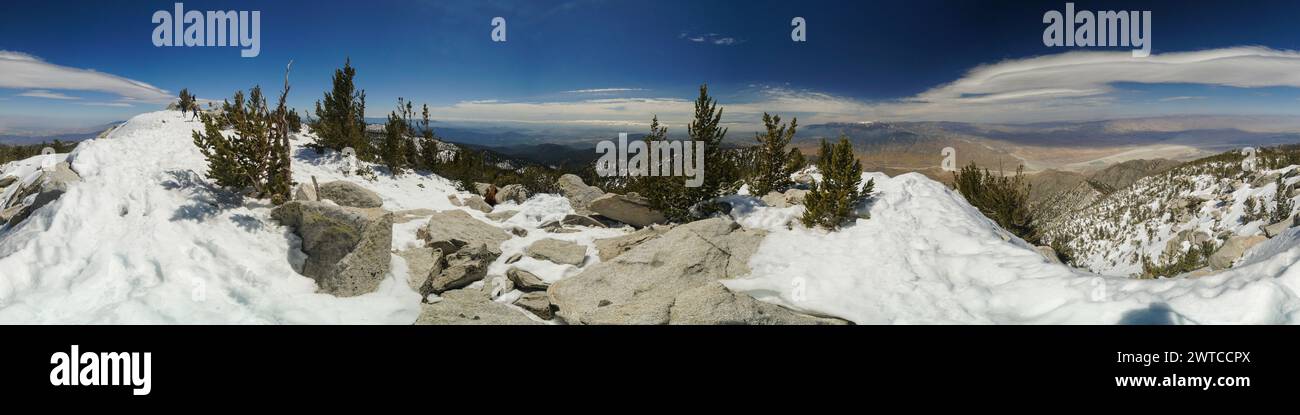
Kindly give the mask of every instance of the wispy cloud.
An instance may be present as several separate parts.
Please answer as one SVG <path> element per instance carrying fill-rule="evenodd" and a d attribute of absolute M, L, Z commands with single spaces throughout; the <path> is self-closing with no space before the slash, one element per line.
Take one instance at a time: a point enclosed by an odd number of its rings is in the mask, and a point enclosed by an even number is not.
<path fill-rule="evenodd" d="M 81 105 L 93 106 L 116 107 L 133 107 L 133 105 L 129 103 L 123 102 L 86 102 Z"/>
<path fill-rule="evenodd" d="M 631 92 L 646 91 L 646 89 L 640 88 L 595 88 L 593 89 L 584 89 L 565 91 L 566 93 L 577 94 L 606 94 L 626 92 Z"/>
<path fill-rule="evenodd" d="M 1199 100 L 1203 100 L 1208 97 L 1202 96 L 1172 96 L 1159 99 L 1160 102 L 1174 102 L 1178 101 Z"/>
<path fill-rule="evenodd" d="M 5 75 L 0 77 L 0 88 L 36 90 L 46 90 L 92 91 L 115 94 L 121 97 L 156 103 L 169 101 L 173 98 L 166 91 L 146 83 L 111 74 L 100 72 L 94 70 L 69 67 L 50 63 L 31 55 L 19 52 L 0 50 L 0 72 Z"/>
<path fill-rule="evenodd" d="M 81 99 L 80 97 L 70 96 L 61 93 L 44 90 L 31 90 L 16 95 L 20 96 L 36 98 L 40 98 L 62 100 L 77 100 Z"/>
<path fill-rule="evenodd" d="M 749 85 L 750 94 L 719 98 L 725 111 L 725 122 L 754 126 L 765 112 L 799 117 L 801 124 L 879 120 L 938 120 L 984 122 L 1026 122 L 1104 118 L 1137 114 L 1154 115 L 1179 113 L 1161 104 L 1193 100 L 1214 101 L 1210 96 L 1183 95 L 1142 102 L 1126 100 L 1120 84 L 1181 84 L 1243 88 L 1288 87 L 1300 88 L 1300 53 L 1259 47 L 1240 47 L 1202 51 L 1154 54 L 1146 58 L 1134 58 L 1127 52 L 1077 52 L 1010 60 L 975 67 L 961 77 L 912 96 L 885 100 L 865 100 L 825 92 L 783 86 Z M 690 99 L 662 98 L 597 99 L 563 102 L 466 102 L 432 109 L 441 118 L 449 120 L 571 124 L 645 125 L 654 114 L 670 126 L 688 123 L 693 109 Z"/>
<path fill-rule="evenodd" d="M 734 37 L 715 33 L 693 34 L 689 32 L 681 32 L 677 38 L 684 39 L 691 42 L 717 45 L 722 46 L 730 46 L 744 43 L 744 39 L 739 39 Z"/>

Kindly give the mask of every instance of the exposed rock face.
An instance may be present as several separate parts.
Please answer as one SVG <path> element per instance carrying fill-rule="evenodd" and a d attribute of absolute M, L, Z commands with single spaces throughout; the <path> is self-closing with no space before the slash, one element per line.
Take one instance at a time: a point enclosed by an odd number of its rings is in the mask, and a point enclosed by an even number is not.
<path fill-rule="evenodd" d="M 789 205 L 786 201 L 784 194 L 773 191 L 760 198 L 761 201 L 766 205 L 770 207 L 781 208 L 788 207 Z"/>
<path fill-rule="evenodd" d="M 361 209 L 338 206 L 322 202 L 291 201 L 272 210 L 272 217 L 284 225 L 292 228 L 297 235 L 302 238 L 302 249 L 308 256 L 302 271 L 303 275 L 314 279 L 322 291 L 341 297 L 361 295 L 375 290 L 389 270 L 393 214 L 377 209 Z"/>
<path fill-rule="evenodd" d="M 1055 250 L 1048 246 L 1035 246 L 1034 249 L 1036 251 L 1041 255 L 1049 262 L 1057 264 L 1062 264 Z"/>
<path fill-rule="evenodd" d="M 657 237 L 643 242 L 609 261 L 592 265 L 579 275 L 553 283 L 547 291 L 558 315 L 571 324 L 702 324 L 706 323 L 787 324 L 823 322 L 767 303 L 750 303 L 753 299 L 746 295 L 733 293 L 721 287 L 708 287 L 718 280 L 737 277 L 749 273 L 747 264 L 766 234 L 762 231 L 744 229 L 727 218 L 714 218 L 677 226 Z"/>
<path fill-rule="evenodd" d="M 70 168 L 67 161 L 56 164 L 53 170 L 44 172 L 35 180 L 24 186 L 18 188 L 9 200 L 0 201 L 0 224 L 7 223 L 11 226 L 15 226 L 24 220 L 36 210 L 57 199 L 68 189 L 71 184 L 80 181 L 80 176 Z M 33 202 L 25 205 L 25 201 L 31 196 Z"/>
<path fill-rule="evenodd" d="M 491 205 L 486 202 L 483 197 L 476 195 L 471 195 L 461 200 L 464 206 L 486 213 L 490 213 L 493 209 Z"/>
<path fill-rule="evenodd" d="M 428 279 L 435 267 L 440 265 L 441 257 L 441 251 L 432 248 L 424 247 L 417 247 L 397 252 L 407 263 L 409 277 L 408 283 L 412 290 L 418 292 Z"/>
<path fill-rule="evenodd" d="M 536 241 L 524 250 L 528 256 L 541 260 L 551 261 L 558 264 L 565 264 L 579 266 L 585 261 L 586 247 L 573 242 L 549 238 Z"/>
<path fill-rule="evenodd" d="M 1293 223 L 1293 219 L 1288 219 L 1269 225 L 1265 226 L 1261 228 L 1267 238 L 1271 238 L 1276 237 L 1291 227 Z"/>
<path fill-rule="evenodd" d="M 309 183 L 300 183 L 296 188 L 294 192 L 293 200 L 310 201 L 319 201 L 320 199 L 313 184 Z"/>
<path fill-rule="evenodd" d="M 511 238 L 504 230 L 478 220 L 461 210 L 449 210 L 434 213 L 426 226 L 417 231 L 417 237 L 425 242 L 425 246 L 440 249 L 447 254 L 453 253 L 464 246 L 482 244 L 486 246 L 488 251 L 500 256 L 500 244 Z"/>
<path fill-rule="evenodd" d="M 506 273 L 507 278 L 513 283 L 514 287 L 522 291 L 545 291 L 549 286 L 549 284 L 537 276 L 527 271 L 521 270 L 512 266 Z"/>
<path fill-rule="evenodd" d="M 523 185 L 517 184 L 512 184 L 501 187 L 497 195 L 497 201 L 500 202 L 513 201 L 516 203 L 521 204 L 525 202 L 530 196 L 527 190 Z"/>
<path fill-rule="evenodd" d="M 355 183 L 348 181 L 339 180 L 320 184 L 319 193 L 318 195 L 320 199 L 328 199 L 333 201 L 338 205 L 363 208 L 370 208 L 381 207 L 383 202 L 379 195 Z"/>
<path fill-rule="evenodd" d="M 544 320 L 548 320 L 553 319 L 554 315 L 549 298 L 545 292 L 530 292 L 521 296 L 512 303 L 530 312 Z"/>
<path fill-rule="evenodd" d="M 1230 268 L 1233 262 L 1241 258 L 1246 251 L 1252 247 L 1266 240 L 1266 237 L 1257 235 L 1251 236 L 1239 236 L 1230 238 L 1216 251 L 1210 255 L 1209 260 L 1210 267 L 1215 270 L 1220 270 Z"/>
<path fill-rule="evenodd" d="M 439 294 L 448 290 L 462 288 L 485 277 L 489 265 L 500 254 L 494 254 L 488 251 L 485 245 L 479 244 L 462 248 L 451 254 L 442 256 L 437 264 L 432 269 L 427 280 L 421 287 L 419 291 L 422 295 Z"/>
<path fill-rule="evenodd" d="M 626 195 L 611 194 L 603 195 L 594 199 L 589 203 L 588 208 L 592 211 L 603 216 L 637 227 L 642 227 L 666 222 L 665 216 L 660 212 L 651 208 L 647 200 L 635 193 L 630 193 Z"/>
<path fill-rule="evenodd" d="M 759 301 L 747 295 L 733 293 L 719 282 L 713 282 L 683 292 L 676 297 L 670 309 L 669 324 L 710 325 L 847 325 L 847 321 L 831 318 L 822 318 L 800 314 L 780 306 Z"/>
<path fill-rule="evenodd" d="M 644 242 L 657 237 L 673 227 L 670 225 L 654 225 L 641 229 L 629 234 L 617 237 L 600 239 L 594 241 L 599 257 L 601 261 L 607 261 L 623 253 Z"/>
<path fill-rule="evenodd" d="M 523 313 L 504 304 L 493 301 L 488 294 L 480 290 L 472 289 L 460 289 L 445 292 L 439 296 L 439 301 L 421 305 L 421 313 L 414 324 L 419 325 L 528 325 L 541 324 L 529 318 Z"/>
<path fill-rule="evenodd" d="M 13 176 L 7 176 L 3 177 L 0 177 L 0 188 L 4 188 L 9 186 L 16 182 L 17 177 Z"/>
<path fill-rule="evenodd" d="M 604 195 L 603 191 L 596 187 L 586 185 L 579 176 L 571 174 L 566 174 L 559 177 L 556 184 L 562 195 L 568 199 L 573 209 L 580 214 L 589 214 L 588 206 L 593 200 Z"/>
<path fill-rule="evenodd" d="M 572 214 L 567 214 L 559 223 L 563 225 L 595 227 L 600 228 L 606 228 L 607 226 L 603 223 L 595 219 L 588 216 Z"/>

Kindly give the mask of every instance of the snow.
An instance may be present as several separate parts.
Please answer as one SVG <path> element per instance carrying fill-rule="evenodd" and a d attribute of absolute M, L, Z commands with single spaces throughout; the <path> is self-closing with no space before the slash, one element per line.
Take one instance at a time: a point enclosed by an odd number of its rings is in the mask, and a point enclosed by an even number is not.
<path fill-rule="evenodd" d="M 0 231 L 0 323 L 411 324 L 419 314 L 421 297 L 408 286 L 408 266 L 398 254 L 392 257 L 392 270 L 376 292 L 346 299 L 316 292 L 315 282 L 296 273 L 305 259 L 299 238 L 269 219 L 270 207 L 265 201 L 239 200 L 202 177 L 207 165 L 191 141 L 190 132 L 201 125 L 168 111 L 138 115 L 104 137 L 84 142 L 66 157 L 83 179 L 18 226 Z M 1056 324 L 1061 323 L 1296 323 L 1300 318 L 1300 227 L 1255 247 L 1232 269 L 1206 277 L 1144 280 L 1098 275 L 1048 262 L 1023 241 L 1004 233 L 950 189 L 919 174 L 865 174 L 875 180 L 876 194 L 864 208 L 871 216 L 835 232 L 806 229 L 797 223 L 804 207 L 773 208 L 744 193 L 726 197 L 740 225 L 770 232 L 750 261 L 751 274 L 725 283 L 731 289 L 798 310 L 867 324 L 1004 323 Z M 306 132 L 293 141 L 296 182 L 351 180 L 380 194 L 386 209 L 416 217 L 394 225 L 394 251 L 420 246 L 414 232 L 428 221 L 420 211 L 458 209 L 501 229 L 523 228 L 528 234 L 502 243 L 503 255 L 488 267 L 489 279 L 515 266 L 551 282 L 576 275 L 599 260 L 593 241 L 626 234 L 631 228 L 585 228 L 573 233 L 547 233 L 537 226 L 574 212 L 565 197 L 538 194 L 519 205 L 509 201 L 495 207 L 495 212 L 514 210 L 520 213 L 500 223 L 481 212 L 452 205 L 447 196 L 462 195 L 448 180 L 428 174 L 378 175 L 371 181 L 352 174 L 349 162 L 334 152 L 319 154 L 302 146 L 312 140 Z M 504 262 L 541 238 L 569 240 L 587 247 L 587 260 L 581 268 L 524 257 L 511 265 Z M 34 180 L 44 159 L 34 158 L 0 166 L 0 174 Z M 498 292 L 495 301 L 510 304 L 521 291 Z M 1272 191 L 1265 186 L 1248 191 L 1256 197 Z M 1173 229 L 1160 229 L 1161 239 Z"/>
<path fill-rule="evenodd" d="M 1296 323 L 1300 318 L 1300 301 L 1295 294 L 1300 286 L 1300 245 L 1278 246 L 1271 256 L 1209 277 L 1142 280 L 1096 275 L 1049 262 L 1016 237 L 1004 239 L 1000 230 L 955 192 L 919 174 L 910 173 L 891 178 L 879 173 L 866 173 L 863 178 L 875 178 L 877 190 L 868 207 L 871 216 L 837 232 L 768 225 L 770 233 L 750 261 L 751 275 L 725 282 L 728 287 L 763 300 L 811 313 L 845 318 L 860 324 L 988 324 L 1262 323 Z M 784 215 L 797 208 L 776 209 L 759 207 L 742 211 L 740 220 L 770 224 L 773 215 Z"/>
<path fill-rule="evenodd" d="M 314 281 L 297 273 L 305 259 L 300 239 L 270 219 L 271 206 L 266 201 L 240 200 L 205 180 L 206 162 L 193 144 L 190 132 L 203 126 L 170 110 L 136 116 L 106 136 L 81 143 L 70 155 L 40 156 L 2 166 L 0 176 L 14 175 L 28 182 L 38 178 L 41 164 L 68 158 L 83 180 L 70 186 L 69 191 L 15 228 L 0 231 L 0 323 L 353 324 L 411 324 L 419 314 L 421 297 L 409 287 L 406 262 L 393 254 L 392 269 L 376 292 L 345 299 L 317 292 Z M 566 234 L 548 234 L 536 226 L 574 212 L 564 197 L 538 194 L 521 205 L 509 202 L 495 208 L 521 212 L 503 224 L 490 220 L 483 212 L 451 204 L 448 195 L 467 196 L 446 179 L 430 174 L 407 173 L 394 178 L 372 164 L 377 173 L 372 181 L 355 175 L 356 163 L 335 152 L 319 153 L 304 146 L 314 139 L 308 131 L 292 137 L 294 181 L 304 183 L 349 180 L 378 193 L 389 211 L 409 214 L 414 219 L 393 225 L 393 251 L 420 246 L 415 231 L 427 223 L 429 215 L 416 212 L 461 209 L 491 225 L 526 228 L 530 235 L 503 243 L 504 255 L 491 265 L 489 275 L 505 275 L 507 258 L 546 236 L 588 245 L 588 265 L 598 262 L 593 240 L 625 234 L 631 229 L 588 229 Z M 525 258 L 514 264 L 550 282 L 577 274 L 582 268 Z M 496 301 L 508 303 L 523 293 L 516 291 L 502 293 Z M 5 193 L 16 191 L 18 184 L 5 189 Z"/>

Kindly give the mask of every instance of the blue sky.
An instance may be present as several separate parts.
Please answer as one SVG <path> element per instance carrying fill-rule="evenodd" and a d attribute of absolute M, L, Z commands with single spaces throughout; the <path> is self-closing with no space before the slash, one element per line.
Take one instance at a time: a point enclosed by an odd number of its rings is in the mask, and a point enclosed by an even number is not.
<path fill-rule="evenodd" d="M 1064 9 L 1064 1 L 427 1 L 370 0 L 364 1 L 185 1 L 186 10 L 261 10 L 261 54 L 243 59 L 233 47 L 155 47 L 150 40 L 155 10 L 172 10 L 174 2 L 49 1 L 8 4 L 0 15 L 0 51 L 61 70 L 42 71 L 47 77 L 89 69 L 124 82 L 144 83 L 158 94 L 97 85 L 85 86 L 48 79 L 0 80 L 0 130 L 49 130 L 116 120 L 160 107 L 160 97 L 187 87 L 202 98 L 219 99 L 258 83 L 270 89 L 279 85 L 284 64 L 293 59 L 291 105 L 307 109 L 328 88 L 332 71 L 350 57 L 359 71 L 358 86 L 367 90 L 370 116 L 383 116 L 400 96 L 433 106 L 439 120 L 528 125 L 639 125 L 657 113 L 671 125 L 684 122 L 697 85 L 707 82 L 731 114 L 726 121 L 740 125 L 755 123 L 763 110 L 795 115 L 814 122 L 897 119 L 1017 122 L 1196 113 L 1298 114 L 1300 72 L 1300 32 L 1291 18 L 1300 15 L 1300 4 L 1284 1 L 1225 5 L 1208 2 L 1074 2 L 1079 10 L 1152 10 L 1153 55 L 1140 63 L 1123 57 L 1127 48 L 1053 48 L 1042 45 L 1044 11 Z M 790 41 L 790 20 L 797 15 L 808 21 L 808 42 Z M 498 15 L 507 19 L 507 42 L 492 43 L 490 20 Z"/>

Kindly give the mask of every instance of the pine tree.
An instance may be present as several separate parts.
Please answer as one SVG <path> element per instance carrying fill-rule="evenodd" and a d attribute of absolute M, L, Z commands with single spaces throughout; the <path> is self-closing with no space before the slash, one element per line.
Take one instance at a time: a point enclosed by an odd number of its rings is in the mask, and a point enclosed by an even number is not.
<path fill-rule="evenodd" d="M 804 199 L 805 209 L 801 222 L 808 228 L 820 226 L 829 230 L 836 230 L 854 216 L 854 211 L 862 201 L 874 191 L 874 179 L 868 181 L 865 185 L 861 185 L 862 168 L 853 151 L 851 142 L 843 135 L 837 143 L 833 145 L 822 139 L 817 166 L 822 175 L 822 181 L 814 183 Z"/>
<path fill-rule="evenodd" d="M 1276 181 L 1276 193 L 1274 199 L 1274 207 L 1271 213 L 1270 222 L 1275 223 L 1290 219 L 1292 219 L 1291 213 L 1294 207 L 1294 203 L 1289 196 L 1290 190 L 1289 186 L 1287 186 L 1283 177 L 1279 176 Z"/>
<path fill-rule="evenodd" d="M 728 129 L 720 126 L 722 111 L 708 94 L 706 85 L 701 85 L 700 92 L 694 105 L 694 120 L 687 125 L 687 134 L 691 141 L 704 141 L 704 165 L 696 168 L 703 168 L 703 184 L 698 187 L 687 187 L 679 181 L 675 183 L 663 182 L 658 190 L 646 195 L 652 207 L 662 212 L 670 221 L 677 222 L 687 221 L 695 217 L 708 215 L 719 210 L 719 205 L 712 202 L 724 190 L 730 190 L 735 186 L 736 178 L 734 167 L 721 148 Z M 693 144 L 687 141 L 684 146 Z M 652 136 L 657 133 L 652 129 Z"/>
<path fill-rule="evenodd" d="M 392 175 L 400 175 L 408 165 L 406 145 L 411 134 L 410 119 L 410 105 L 403 99 L 399 97 L 397 109 L 391 112 L 386 123 L 384 137 L 379 147 L 379 156 L 381 163 L 387 167 Z"/>
<path fill-rule="evenodd" d="M 195 96 L 190 93 L 187 88 L 183 88 L 179 93 L 178 107 L 183 115 L 191 111 L 197 114 L 198 108 Z"/>
<path fill-rule="evenodd" d="M 317 101 L 315 109 L 316 121 L 312 127 L 318 138 L 315 145 L 319 148 L 326 148 L 338 151 L 351 146 L 356 152 L 359 159 L 373 160 L 374 149 L 366 135 L 365 108 L 365 91 L 357 91 L 353 82 L 356 72 L 355 68 L 351 67 L 349 58 L 343 68 L 336 70 L 333 76 L 333 90 L 325 94 L 322 101 Z"/>
<path fill-rule="evenodd" d="M 285 84 L 275 110 L 269 110 L 259 85 L 252 88 L 246 100 L 243 91 L 236 91 L 232 103 L 228 101 L 222 105 L 227 110 L 222 116 L 200 114 L 205 130 L 192 132 L 193 141 L 208 161 L 208 177 L 221 186 L 243 190 L 248 189 L 250 195 L 260 198 L 269 198 L 277 204 L 288 200 L 292 179 L 289 152 L 286 100 L 289 91 L 288 72 L 286 67 Z M 222 131 L 224 125 L 230 125 L 234 131 L 228 136 Z"/>
<path fill-rule="evenodd" d="M 956 188 L 966 199 L 969 203 L 1004 229 L 1032 244 L 1040 244 L 1040 233 L 1034 223 L 1034 216 L 1029 200 L 1029 194 L 1031 187 L 1025 179 L 1023 173 L 1023 166 L 1018 167 L 1015 176 L 994 175 L 986 169 L 981 170 L 973 163 L 954 173 L 954 183 Z"/>
<path fill-rule="evenodd" d="M 437 139 L 430 125 L 431 124 L 429 108 L 427 104 L 423 104 L 422 109 L 420 127 L 420 133 L 421 137 L 418 156 L 422 168 L 433 171 L 441 161 L 439 151 Z"/>
<path fill-rule="evenodd" d="M 791 184 L 790 175 L 797 169 L 790 153 L 785 151 L 796 132 L 797 122 L 797 117 L 787 126 L 780 123 L 780 117 L 763 113 L 763 120 L 766 134 L 756 134 L 757 147 L 756 162 L 756 171 L 749 183 L 750 194 L 760 197 L 774 191 L 780 191 Z"/>

